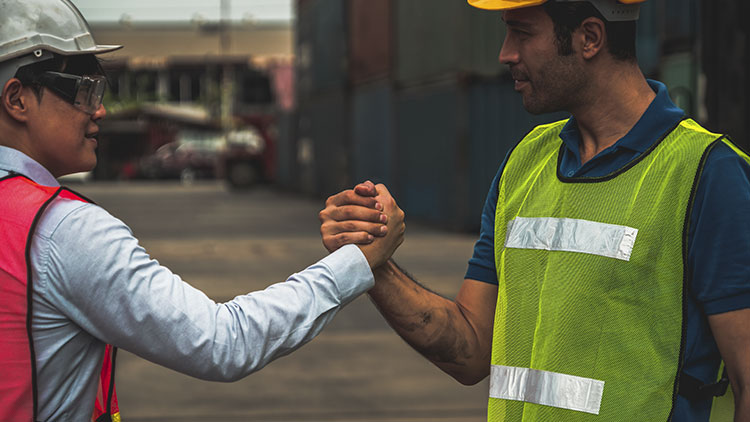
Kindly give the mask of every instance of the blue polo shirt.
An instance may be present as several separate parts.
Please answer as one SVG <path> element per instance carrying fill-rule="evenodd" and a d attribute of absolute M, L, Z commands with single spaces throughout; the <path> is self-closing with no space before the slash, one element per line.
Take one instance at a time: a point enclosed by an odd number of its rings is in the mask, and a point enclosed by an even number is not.
<path fill-rule="evenodd" d="M 721 358 L 708 324 L 707 315 L 724 313 L 750 307 L 750 165 L 724 144 L 719 144 L 709 154 L 698 184 L 688 235 L 688 263 L 691 274 L 687 303 L 687 329 L 684 372 L 706 383 L 715 382 Z M 656 93 L 656 97 L 630 132 L 582 166 L 578 148 L 581 138 L 575 119 L 571 118 L 559 135 L 565 146 L 560 164 L 560 173 L 568 177 L 600 177 L 618 170 L 646 151 L 684 118 L 684 112 L 671 101 L 666 88 L 662 83 L 649 80 L 649 84 Z M 494 251 L 494 231 L 499 179 L 507 160 L 507 155 L 493 181 L 483 209 L 480 235 L 469 263 L 466 278 L 498 285 Z M 692 402 L 679 395 L 673 420 L 687 422 L 708 422 L 712 400 Z"/>

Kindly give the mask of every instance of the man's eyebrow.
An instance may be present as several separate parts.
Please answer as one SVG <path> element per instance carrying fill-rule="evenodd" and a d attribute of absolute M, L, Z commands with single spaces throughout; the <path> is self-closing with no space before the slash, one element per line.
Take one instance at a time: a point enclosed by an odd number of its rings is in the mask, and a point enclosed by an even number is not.
<path fill-rule="evenodd" d="M 507 26 L 528 29 L 533 27 L 534 26 L 532 23 L 523 21 L 515 20 L 511 20 L 505 21 L 505 19 L 503 19 Z"/>

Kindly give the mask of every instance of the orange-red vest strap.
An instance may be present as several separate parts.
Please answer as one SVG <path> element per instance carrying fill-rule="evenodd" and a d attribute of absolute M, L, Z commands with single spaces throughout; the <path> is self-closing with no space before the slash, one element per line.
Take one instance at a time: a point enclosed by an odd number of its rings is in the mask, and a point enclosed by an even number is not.
<path fill-rule="evenodd" d="M 36 370 L 36 361 L 31 329 L 32 313 L 32 272 L 30 256 L 32 238 L 37 225 L 46 208 L 56 197 L 60 197 L 87 202 L 92 202 L 68 189 L 42 186 L 21 175 L 13 174 L 0 179 L 0 246 L 0 301 L 0 372 L 4 375 L 0 379 L 0 420 L 36 421 L 38 408 Z M 114 358 L 116 349 L 107 346 L 101 377 L 100 387 L 106 392 L 96 404 L 94 409 L 101 409 L 109 415 L 114 415 L 119 411 L 114 390 Z M 93 416 L 98 417 L 96 410 Z"/>

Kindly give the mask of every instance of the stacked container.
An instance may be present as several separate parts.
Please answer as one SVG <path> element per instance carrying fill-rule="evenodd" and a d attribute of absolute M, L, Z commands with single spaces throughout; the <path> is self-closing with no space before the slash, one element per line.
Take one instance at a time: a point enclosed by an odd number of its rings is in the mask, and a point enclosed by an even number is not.
<path fill-rule="evenodd" d="M 481 211 L 491 181 L 507 152 L 535 125 L 565 118 L 564 114 L 533 116 L 525 112 L 506 67 L 497 61 L 506 29 L 500 13 L 475 9 L 462 0 L 298 0 L 297 44 L 298 78 L 297 159 L 305 191 L 325 197 L 367 179 L 386 184 L 410 219 L 428 221 L 444 227 L 476 230 L 479 226 Z M 658 2 L 646 2 L 642 8 L 638 46 L 640 65 L 646 75 L 658 78 L 661 62 L 664 14 Z M 670 68 L 683 65 L 675 58 Z M 683 22 L 683 16 L 672 18 Z"/>
<path fill-rule="evenodd" d="M 299 168 L 299 185 L 305 193 L 317 195 L 330 195 L 348 186 L 349 158 L 350 154 L 349 129 L 350 117 L 348 83 L 348 44 L 347 39 L 346 0 L 305 0 L 297 2 L 297 38 L 296 42 L 297 62 L 297 102 L 298 106 L 296 134 L 297 138 L 296 164 Z"/>

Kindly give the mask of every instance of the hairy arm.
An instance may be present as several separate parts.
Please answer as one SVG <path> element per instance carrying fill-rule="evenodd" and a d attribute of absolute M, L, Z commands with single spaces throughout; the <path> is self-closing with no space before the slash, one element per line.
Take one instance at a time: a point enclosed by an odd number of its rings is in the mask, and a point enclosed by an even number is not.
<path fill-rule="evenodd" d="M 378 246 L 385 244 L 378 236 L 404 235 L 403 214 L 388 191 L 384 186 L 367 182 L 328 198 L 325 209 L 320 212 L 322 241 L 328 250 L 332 251 L 346 243 L 357 243 L 374 268 L 375 286 L 368 292 L 375 305 L 391 326 L 407 343 L 441 369 L 463 384 L 476 384 L 489 374 L 493 322 L 497 293 L 497 286 L 470 279 L 465 280 L 455 300 L 444 298 L 421 285 L 389 259 L 395 248 Z M 387 229 L 381 232 L 383 221 L 387 221 Z M 387 218 L 381 219 L 381 208 Z"/>
<path fill-rule="evenodd" d="M 463 384 L 470 385 L 479 382 L 489 374 L 492 334 L 497 287 L 489 284 L 469 279 L 465 280 L 455 300 L 449 300 L 421 286 L 391 260 L 374 271 L 377 285 L 367 293 L 390 325 L 408 344 L 442 370 Z"/>
<path fill-rule="evenodd" d="M 709 323 L 723 360 L 726 366 L 735 398 L 735 421 L 750 421 L 750 308 L 708 316 Z"/>

